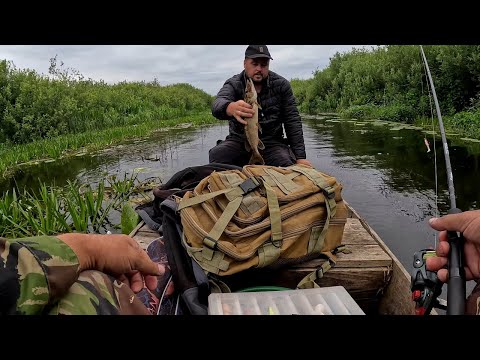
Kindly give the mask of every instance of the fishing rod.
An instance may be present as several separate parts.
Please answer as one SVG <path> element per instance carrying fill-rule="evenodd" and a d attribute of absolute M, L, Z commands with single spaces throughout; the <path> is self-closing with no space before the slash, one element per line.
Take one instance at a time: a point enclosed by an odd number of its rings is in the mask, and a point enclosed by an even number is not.
<path fill-rule="evenodd" d="M 447 315 L 463 315 L 465 311 L 466 287 L 466 282 L 463 255 L 463 251 L 464 241 L 462 232 L 448 231 L 447 234 L 450 247 L 448 266 L 448 271 L 449 275 L 448 279 L 447 296 Z M 447 141 L 439 105 L 427 60 L 422 46 L 420 45 L 421 54 L 427 71 L 428 77 L 436 108 L 443 147 L 446 166 L 448 187 L 450 202 L 450 208 L 447 214 L 461 213 L 462 211 L 456 207 L 456 202 L 453 175 L 451 166 Z"/>

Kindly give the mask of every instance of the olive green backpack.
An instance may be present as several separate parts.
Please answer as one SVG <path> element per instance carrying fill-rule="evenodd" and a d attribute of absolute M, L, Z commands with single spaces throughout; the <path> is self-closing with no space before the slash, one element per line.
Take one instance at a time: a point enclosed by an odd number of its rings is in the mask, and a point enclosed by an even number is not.
<path fill-rule="evenodd" d="M 278 167 L 259 165 L 245 165 L 242 170 L 215 171 L 205 178 L 191 191 L 186 192 L 182 199 L 178 199 L 178 209 L 183 229 L 182 242 L 189 255 L 208 274 L 216 274 L 216 278 L 237 273 L 252 268 L 276 267 L 300 263 L 324 255 L 330 260 L 324 263 L 320 276 L 336 262 L 334 254 L 341 244 L 347 216 L 347 209 L 341 196 L 342 186 L 331 176 L 309 167 L 300 165 L 294 165 L 287 167 Z M 315 281 L 319 276 L 318 268 L 302 280 L 297 287 L 317 287 Z"/>

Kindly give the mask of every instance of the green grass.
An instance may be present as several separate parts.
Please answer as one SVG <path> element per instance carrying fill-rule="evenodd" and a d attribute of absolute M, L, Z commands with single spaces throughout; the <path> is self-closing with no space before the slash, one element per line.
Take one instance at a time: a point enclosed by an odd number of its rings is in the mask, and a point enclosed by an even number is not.
<path fill-rule="evenodd" d="M 109 217 L 116 211 L 120 212 L 125 204 L 131 196 L 143 194 L 154 186 L 150 183 L 146 184 L 140 183 L 137 179 L 137 173 L 129 176 L 125 175 L 122 180 L 112 177 L 106 183 L 102 181 L 96 189 L 87 184 L 80 184 L 76 181 L 68 183 L 67 187 L 50 187 L 41 183 L 37 192 L 24 190 L 20 192 L 15 189 L 6 193 L 0 200 L 0 237 L 14 238 L 41 235 L 52 235 L 67 232 L 97 233 L 111 229 L 118 228 L 120 224 L 112 224 Z"/>

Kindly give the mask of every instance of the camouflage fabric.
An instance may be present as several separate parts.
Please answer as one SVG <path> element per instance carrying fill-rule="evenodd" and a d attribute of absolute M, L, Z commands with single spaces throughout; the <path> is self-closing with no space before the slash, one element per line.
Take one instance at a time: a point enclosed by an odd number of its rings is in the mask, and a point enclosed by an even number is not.
<path fill-rule="evenodd" d="M 69 290 L 53 307 L 48 313 L 52 315 L 74 315 L 78 314 L 87 315 L 150 315 L 150 313 L 140 300 L 127 285 L 106 274 L 96 271 L 88 270 L 81 273 L 77 281 L 73 284 Z"/>
<path fill-rule="evenodd" d="M 112 277 L 97 271 L 85 271 L 78 275 L 79 262 L 76 255 L 71 248 L 58 238 L 51 236 L 39 236 L 35 237 L 16 239 L 8 239 L 0 238 L 0 271 L 16 274 L 18 284 L 15 289 L 16 293 L 16 308 L 15 313 L 24 315 L 39 314 L 135 314 L 148 315 L 149 311 L 127 285 L 117 281 Z"/>

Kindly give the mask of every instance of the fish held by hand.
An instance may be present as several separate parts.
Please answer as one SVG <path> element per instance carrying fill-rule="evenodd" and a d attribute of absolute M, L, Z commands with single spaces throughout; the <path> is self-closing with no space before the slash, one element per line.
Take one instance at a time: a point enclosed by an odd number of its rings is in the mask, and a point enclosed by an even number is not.
<path fill-rule="evenodd" d="M 265 163 L 263 158 L 259 151 L 266 149 L 263 143 L 259 137 L 259 105 L 257 101 L 257 93 L 254 86 L 252 79 L 248 78 L 246 87 L 245 92 L 245 102 L 251 105 L 255 113 L 251 118 L 245 119 L 248 122 L 245 126 L 246 141 L 245 146 L 247 151 L 252 153 L 249 164 L 253 164 L 264 165 Z"/>

